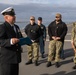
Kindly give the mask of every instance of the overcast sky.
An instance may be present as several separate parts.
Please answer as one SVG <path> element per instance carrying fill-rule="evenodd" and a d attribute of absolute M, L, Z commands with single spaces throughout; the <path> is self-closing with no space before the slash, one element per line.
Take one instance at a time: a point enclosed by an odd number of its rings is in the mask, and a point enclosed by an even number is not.
<path fill-rule="evenodd" d="M 17 18 L 17 22 L 18 20 L 23 21 L 24 21 L 26 17 L 26 20 L 28 20 L 31 15 L 34 15 L 37 19 L 37 17 L 42 16 L 45 22 L 46 21 L 53 20 L 55 16 L 56 13 L 58 12 L 62 14 L 63 18 L 63 20 L 67 22 L 71 22 L 76 21 L 76 15 L 75 17 L 76 13 L 76 0 L 0 0 L 0 12 L 4 9 L 10 6 L 11 5 L 12 6 L 15 8 L 17 15 L 16 14 Z M 0 16 L 0 20 L 3 20 L 3 16 L 1 14 Z M 36 3 L 34 4 L 26 4 L 28 3 Z M 10 5 L 6 5 L 6 4 L 10 4 Z M 39 4 L 36 4 L 37 3 Z M 44 5 L 45 4 L 47 5 Z"/>
<path fill-rule="evenodd" d="M 62 6 L 76 6 L 76 0 L 0 0 L 0 3 L 11 4 L 18 5 L 19 4 L 32 3 L 37 3 L 48 4 L 52 5 L 55 4 Z"/>

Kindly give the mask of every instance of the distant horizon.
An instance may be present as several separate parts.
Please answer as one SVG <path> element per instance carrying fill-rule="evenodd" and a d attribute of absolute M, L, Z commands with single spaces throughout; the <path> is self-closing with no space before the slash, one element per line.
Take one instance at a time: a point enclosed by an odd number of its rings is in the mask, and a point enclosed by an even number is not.
<path fill-rule="evenodd" d="M 52 5 L 56 6 L 54 5 L 59 6 L 65 6 L 76 7 L 76 0 L 5 0 L 7 1 L 3 0 L 0 0 L 0 3 L 7 4 L 8 4 L 12 5 L 10 4 L 14 5 L 18 5 L 30 3 L 35 3 L 42 4 L 46 4 L 49 5 L 47 4 Z"/>
<path fill-rule="evenodd" d="M 75 17 L 76 13 L 76 7 L 75 6 L 71 6 L 71 3 L 69 7 L 68 5 L 66 6 L 67 5 L 62 6 L 64 5 L 61 6 L 54 3 L 54 5 L 52 4 L 53 5 L 46 4 L 32 3 L 27 3 L 29 4 L 24 3 L 23 5 L 19 4 L 21 5 L 16 5 L 6 4 L 0 3 L 0 8 L 1 6 L 0 11 L 0 12 L 6 8 L 11 6 L 14 7 L 16 14 L 16 21 L 19 22 L 29 22 L 30 15 L 31 17 L 32 15 L 35 16 L 36 20 L 36 22 L 38 17 L 42 17 L 43 18 L 43 22 L 44 24 L 52 22 L 55 18 L 55 14 L 57 13 L 61 13 L 62 14 L 62 18 L 63 22 L 69 23 L 74 22 L 76 21 L 76 15 Z M 3 17 L 4 16 L 0 15 L 0 21 L 4 21 Z"/>

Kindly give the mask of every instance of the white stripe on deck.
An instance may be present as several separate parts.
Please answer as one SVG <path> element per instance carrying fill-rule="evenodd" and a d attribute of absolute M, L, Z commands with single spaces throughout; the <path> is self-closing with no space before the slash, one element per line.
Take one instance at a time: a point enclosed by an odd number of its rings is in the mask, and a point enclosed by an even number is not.
<path fill-rule="evenodd" d="M 67 35 L 71 35 L 71 33 L 67 33 Z"/>

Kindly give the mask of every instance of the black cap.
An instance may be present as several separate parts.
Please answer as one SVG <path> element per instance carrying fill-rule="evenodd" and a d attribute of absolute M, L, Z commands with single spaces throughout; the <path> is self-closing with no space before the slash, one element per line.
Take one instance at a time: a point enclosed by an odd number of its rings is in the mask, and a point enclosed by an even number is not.
<path fill-rule="evenodd" d="M 42 20 L 42 17 L 38 17 L 38 20 Z"/>

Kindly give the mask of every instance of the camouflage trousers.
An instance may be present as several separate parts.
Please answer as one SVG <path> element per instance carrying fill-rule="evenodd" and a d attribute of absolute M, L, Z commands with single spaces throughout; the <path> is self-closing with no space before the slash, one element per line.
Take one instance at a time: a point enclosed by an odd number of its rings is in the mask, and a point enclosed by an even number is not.
<path fill-rule="evenodd" d="M 74 58 L 74 62 L 76 65 L 76 54 L 75 52 Z"/>
<path fill-rule="evenodd" d="M 29 46 L 28 44 L 27 48 L 28 52 L 28 56 L 29 60 L 33 58 L 34 58 L 35 61 L 38 60 L 39 56 L 39 43 L 31 43 L 33 44 Z"/>
<path fill-rule="evenodd" d="M 50 63 L 53 59 L 54 58 L 55 58 L 55 62 L 59 62 L 60 58 L 60 52 L 62 48 L 62 42 L 61 41 L 53 40 L 49 42 L 49 50 L 48 57 L 48 61 L 50 61 Z"/>

